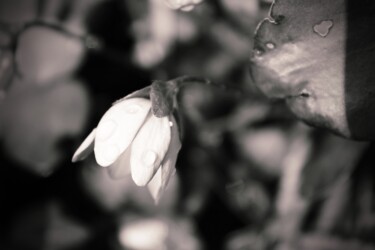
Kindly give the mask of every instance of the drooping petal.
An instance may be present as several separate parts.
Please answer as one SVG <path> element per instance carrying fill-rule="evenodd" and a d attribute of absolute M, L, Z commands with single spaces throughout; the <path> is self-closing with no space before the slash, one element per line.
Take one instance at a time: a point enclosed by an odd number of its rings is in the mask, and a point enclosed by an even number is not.
<path fill-rule="evenodd" d="M 151 114 L 150 113 L 147 120 L 138 133 L 131 146 L 131 155 L 130 160 L 131 170 L 131 174 L 134 181 L 138 186 L 144 186 L 151 180 L 159 167 L 167 152 L 170 143 L 171 135 L 171 131 L 168 117 L 158 118 Z"/>
<path fill-rule="evenodd" d="M 151 181 L 149 182 L 148 187 L 149 191 L 157 204 L 167 186 L 171 176 L 172 176 L 175 171 L 175 166 L 177 159 L 178 153 L 181 148 L 181 144 L 178 127 L 176 121 L 172 115 L 170 119 L 171 131 L 171 140 L 170 145 L 166 154 L 161 164 L 161 166 Z"/>
<path fill-rule="evenodd" d="M 123 153 L 128 147 L 141 127 L 150 111 L 151 103 L 149 100 L 141 98 L 130 98 L 118 103 L 109 109 L 102 118 L 98 125 L 97 130 L 94 149 L 96 160 L 98 164 L 104 167 L 108 166 L 115 162 L 119 155 Z"/>
<path fill-rule="evenodd" d="M 72 162 L 76 162 L 82 160 L 83 160 L 93 151 L 94 147 L 94 143 L 95 139 L 96 129 L 94 129 L 87 137 L 82 143 L 79 147 L 74 154 L 72 158 Z"/>
<path fill-rule="evenodd" d="M 171 122 L 170 120 L 171 130 L 171 142 L 168 150 L 165 157 L 162 162 L 162 186 L 164 189 L 167 185 L 172 174 L 175 173 L 175 167 L 178 155 L 179 152 L 181 148 L 181 144 L 177 122 L 173 116 L 171 116 Z"/>
<path fill-rule="evenodd" d="M 155 204 L 159 204 L 158 203 L 162 194 L 164 190 L 162 190 L 162 165 L 157 171 L 152 179 L 148 184 L 147 186 L 149 191 L 151 195 L 154 200 Z"/>
<path fill-rule="evenodd" d="M 131 148 L 133 147 L 128 147 L 117 159 L 114 163 L 109 166 L 108 169 L 110 177 L 114 179 L 119 179 L 128 176 L 130 173 L 130 164 Z"/>

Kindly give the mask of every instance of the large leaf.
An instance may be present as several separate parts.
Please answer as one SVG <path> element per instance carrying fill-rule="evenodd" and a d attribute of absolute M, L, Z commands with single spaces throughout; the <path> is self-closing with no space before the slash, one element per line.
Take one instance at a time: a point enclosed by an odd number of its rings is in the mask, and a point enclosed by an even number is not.
<path fill-rule="evenodd" d="M 44 27 L 32 27 L 22 32 L 20 35 L 16 52 L 16 62 L 23 79 L 41 84 L 48 83 L 56 79 L 70 74 L 77 68 L 81 61 L 84 53 L 84 49 L 80 41 L 73 39 L 63 33 Z"/>
<path fill-rule="evenodd" d="M 324 127 L 346 136 L 361 139 L 374 139 L 375 114 L 373 110 L 375 103 L 373 96 L 375 92 L 375 72 L 372 68 L 375 62 L 375 30 L 373 26 L 375 18 L 375 2 L 371 1 L 334 0 L 330 1 L 318 0 L 299 1 L 295 0 L 275 0 L 270 13 L 270 17 L 262 22 L 258 27 L 255 38 L 254 52 L 251 58 L 251 72 L 257 86 L 269 97 L 284 98 L 293 112 L 300 118 L 314 125 Z"/>
<path fill-rule="evenodd" d="M 30 84 L 24 82 L 14 83 L 8 94 L 0 107 L 0 129 L 2 141 L 4 148 L 12 158 L 19 162 L 30 171 L 39 175 L 46 175 L 51 174 L 59 160 L 63 157 L 66 149 L 59 148 L 58 144 L 61 139 L 70 138 L 79 134 L 84 127 L 88 115 L 89 103 L 89 98 L 86 90 L 81 83 L 68 79 L 64 79 L 57 83 L 44 86 L 38 86 Z"/>

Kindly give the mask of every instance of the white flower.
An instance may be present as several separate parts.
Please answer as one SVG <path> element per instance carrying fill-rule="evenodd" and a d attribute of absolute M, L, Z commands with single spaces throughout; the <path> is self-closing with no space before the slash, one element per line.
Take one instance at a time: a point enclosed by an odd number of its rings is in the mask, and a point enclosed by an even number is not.
<path fill-rule="evenodd" d="M 165 4 L 170 8 L 173 9 L 179 9 L 183 11 L 191 11 L 195 6 L 196 5 L 202 2 L 204 0 L 164 0 Z"/>
<path fill-rule="evenodd" d="M 105 167 L 109 167 L 109 171 L 112 177 L 118 178 L 130 173 L 135 183 L 139 186 L 144 186 L 148 184 L 149 189 L 155 201 L 158 201 L 167 184 L 170 177 L 175 170 L 175 165 L 181 145 L 176 121 L 172 115 L 159 118 L 153 115 L 151 111 L 151 101 L 143 98 L 125 98 L 111 107 L 105 114 L 100 121 L 98 125 L 79 147 L 73 157 L 73 162 L 83 159 L 93 150 L 94 150 L 96 160 L 99 165 Z"/>

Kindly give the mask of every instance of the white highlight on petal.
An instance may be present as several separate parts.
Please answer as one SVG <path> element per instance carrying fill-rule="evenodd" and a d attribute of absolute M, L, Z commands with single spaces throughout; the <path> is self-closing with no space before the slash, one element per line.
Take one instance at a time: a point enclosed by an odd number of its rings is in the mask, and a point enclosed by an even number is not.
<path fill-rule="evenodd" d="M 97 133 L 104 136 L 96 137 L 94 149 L 96 160 L 98 164 L 104 167 L 108 166 L 115 162 L 119 155 L 125 151 L 131 143 L 144 122 L 151 108 L 151 103 L 149 100 L 141 98 L 131 98 L 129 99 L 125 99 L 111 107 L 104 115 L 98 125 L 97 129 Z M 109 126 L 109 122 L 114 123 L 115 127 L 111 132 Z M 113 148 L 112 152 L 109 148 Z"/>
<path fill-rule="evenodd" d="M 72 162 L 76 162 L 84 159 L 92 152 L 94 148 L 94 144 L 96 132 L 96 129 L 94 129 L 87 137 L 82 143 L 79 147 L 74 154 L 72 158 Z"/>
<path fill-rule="evenodd" d="M 131 151 L 130 161 L 132 178 L 137 185 L 142 186 L 146 185 L 152 178 L 160 165 L 161 162 L 167 152 L 170 143 L 171 135 L 171 131 L 168 117 L 158 118 L 150 113 L 146 121 L 135 138 L 131 146 Z"/>
<path fill-rule="evenodd" d="M 131 113 L 129 114 L 134 114 L 140 111 L 141 109 L 142 108 L 138 105 L 137 104 L 133 104 L 126 108 L 126 112 Z"/>
<path fill-rule="evenodd" d="M 99 130 L 97 134 L 97 138 L 100 140 L 104 140 L 110 137 L 116 128 L 117 125 L 116 124 L 113 120 L 109 120 L 102 123 L 104 124 L 101 125 L 101 129 Z"/>
<path fill-rule="evenodd" d="M 115 145 L 111 145 L 105 149 L 103 154 L 103 158 L 108 161 L 115 161 L 120 154 L 120 149 Z"/>

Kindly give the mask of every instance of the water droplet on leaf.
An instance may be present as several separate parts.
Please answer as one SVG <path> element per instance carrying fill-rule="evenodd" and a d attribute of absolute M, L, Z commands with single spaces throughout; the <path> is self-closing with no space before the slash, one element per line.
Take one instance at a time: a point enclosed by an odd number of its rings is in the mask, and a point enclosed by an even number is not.
<path fill-rule="evenodd" d="M 275 44 L 274 44 L 270 42 L 268 42 L 267 44 L 266 42 L 266 47 L 269 49 L 274 49 L 275 48 Z"/>
<path fill-rule="evenodd" d="M 333 21 L 331 20 L 324 20 L 314 26 L 313 28 L 314 32 L 321 36 L 322 37 L 326 37 L 328 35 L 330 31 L 333 26 Z"/>
<path fill-rule="evenodd" d="M 257 56 L 261 56 L 263 54 L 263 50 L 255 48 L 253 51 L 254 55 Z"/>

